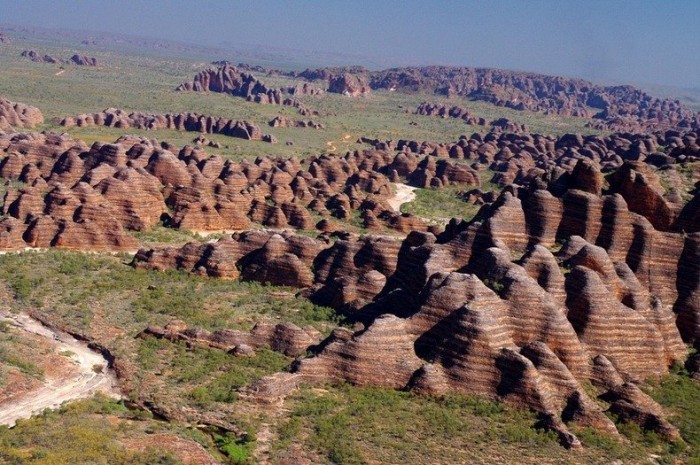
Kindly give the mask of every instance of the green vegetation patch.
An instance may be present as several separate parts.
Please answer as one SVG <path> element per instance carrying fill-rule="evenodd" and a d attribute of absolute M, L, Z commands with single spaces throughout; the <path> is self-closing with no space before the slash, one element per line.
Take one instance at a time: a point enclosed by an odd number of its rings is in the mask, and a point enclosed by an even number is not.
<path fill-rule="evenodd" d="M 147 231 L 132 231 L 130 232 L 140 243 L 143 248 L 148 248 L 166 245 L 181 244 L 194 241 L 203 242 L 216 238 L 216 235 L 209 236 L 205 237 L 186 230 L 166 227 L 158 223 Z"/>
<path fill-rule="evenodd" d="M 0 320 L 0 387 L 3 387 L 7 381 L 7 374 L 12 370 L 17 370 L 24 376 L 39 379 L 43 379 L 44 375 L 44 370 L 31 360 L 29 356 L 40 352 L 35 346 L 33 340 L 22 337 L 22 334 L 13 330 L 8 323 Z"/>
<path fill-rule="evenodd" d="M 409 213 L 435 223 L 442 224 L 446 224 L 452 218 L 460 218 L 468 220 L 474 217 L 479 210 L 480 206 L 470 204 L 458 197 L 457 193 L 466 189 L 464 187 L 450 186 L 442 188 L 427 188 L 415 190 L 416 198 L 412 202 L 404 203 L 401 207 L 401 212 L 405 213 Z"/>
<path fill-rule="evenodd" d="M 700 465 L 700 382 L 689 377 L 687 372 L 682 369 L 676 369 L 670 374 L 660 380 L 652 381 L 646 386 L 645 390 L 650 395 L 666 409 L 669 414 L 669 421 L 679 428 L 683 440 L 687 443 L 687 447 L 675 444 L 668 445 L 668 452 L 677 454 L 682 463 Z"/>
<path fill-rule="evenodd" d="M 153 337 L 145 337 L 139 343 L 136 360 L 143 374 L 140 380 L 145 384 L 150 378 L 149 374 L 154 373 L 160 378 L 164 388 L 179 392 L 183 395 L 185 402 L 196 407 L 209 408 L 216 402 L 231 403 L 238 399 L 237 390 L 242 387 L 262 377 L 285 369 L 292 360 L 279 353 L 264 349 L 257 350 L 255 357 L 235 357 L 222 350 L 202 347 L 189 348 L 183 343 L 174 343 Z M 143 388 L 150 389 L 150 385 Z"/>
<path fill-rule="evenodd" d="M 148 326 L 157 325 L 162 326 L 175 319 L 211 331 L 226 328 L 249 331 L 257 322 L 275 323 L 289 321 L 301 326 L 311 325 L 326 333 L 336 326 L 339 317 L 332 309 L 315 305 L 305 299 L 296 297 L 294 289 L 198 276 L 181 271 L 160 272 L 134 269 L 129 266 L 130 257 L 122 255 L 87 254 L 53 249 L 47 251 L 0 255 L 0 281 L 15 298 L 10 304 L 18 311 L 30 306 L 54 322 L 94 338 L 106 347 L 129 368 L 125 372 L 125 384 L 131 386 L 129 393 L 134 400 L 150 401 L 176 412 L 187 405 L 193 413 L 226 415 L 236 424 L 248 422 L 249 415 L 236 414 L 237 389 L 259 378 L 284 369 L 292 359 L 268 350 L 258 350 L 255 357 L 236 357 L 218 349 L 190 348 L 183 344 L 147 337 L 136 337 Z"/>
<path fill-rule="evenodd" d="M 276 450 L 285 450 L 292 444 L 302 441 L 331 463 L 342 464 L 385 463 L 423 463 L 439 457 L 442 463 L 607 463 L 619 459 L 629 463 L 643 463 L 649 449 L 628 447 L 613 438 L 595 432 L 590 434 L 597 442 L 585 438 L 589 446 L 581 451 L 568 451 L 560 445 L 554 433 L 536 429 L 537 417 L 532 413 L 473 396 L 453 394 L 440 399 L 387 389 L 344 386 L 319 389 L 304 388 L 291 399 L 291 412 L 289 418 L 278 425 Z"/>
<path fill-rule="evenodd" d="M 14 428 L 10 429 L 0 425 L 0 463 L 6 464 L 39 465 L 71 465 L 81 463 L 88 463 L 98 465 L 148 465 L 152 464 L 173 465 L 182 463 L 168 451 L 150 447 L 143 451 L 128 450 L 121 444 L 120 440 L 142 436 L 146 427 L 162 429 L 165 425 L 147 421 L 132 422 L 133 414 L 126 409 L 122 403 L 99 396 L 93 399 L 73 402 L 53 411 L 47 411 L 30 419 L 20 420 Z"/>
<path fill-rule="evenodd" d="M 242 465 L 250 463 L 251 456 L 255 442 L 254 436 L 248 435 L 241 437 L 237 437 L 228 433 L 227 435 L 219 435 L 215 436 L 215 442 L 220 451 L 227 457 L 229 463 L 233 465 Z"/>
<path fill-rule="evenodd" d="M 267 286 L 257 283 L 209 278 L 175 270 L 160 272 L 135 269 L 128 265 L 131 258 L 125 255 L 90 254 L 53 249 L 42 252 L 28 252 L 0 255 L 0 280 L 4 281 L 16 299 L 15 308 L 20 309 L 30 305 L 74 329 L 91 331 L 93 322 L 117 326 L 128 334 L 136 335 L 147 325 L 163 325 L 173 319 L 180 319 L 189 324 L 212 330 L 226 328 L 250 330 L 257 321 L 288 321 L 302 326 L 311 325 L 326 333 L 336 326 L 338 317 L 333 309 L 315 305 L 305 299 L 295 297 L 296 289 Z"/>
<path fill-rule="evenodd" d="M 484 133 L 489 128 L 467 125 L 459 119 L 430 117 L 413 114 L 417 106 L 424 100 L 464 107 L 489 120 L 506 117 L 519 123 L 526 123 L 535 132 L 561 134 L 569 132 L 597 132 L 585 127 L 586 120 L 518 111 L 460 98 L 447 99 L 433 94 L 412 94 L 399 92 L 373 91 L 367 98 L 349 98 L 343 95 L 328 93 L 318 96 L 304 96 L 299 99 L 308 107 L 320 113 L 311 119 L 326 126 L 324 130 L 305 128 L 272 128 L 266 124 L 277 115 L 298 119 L 306 119 L 292 107 L 259 104 L 225 94 L 198 92 L 178 92 L 174 90 L 180 83 L 193 80 L 194 74 L 210 65 L 190 57 L 169 57 L 165 51 L 160 55 L 143 56 L 130 52 L 91 50 L 101 65 L 93 67 L 67 65 L 61 73 L 57 65 L 36 63 L 19 56 L 22 50 L 30 48 L 58 57 L 66 57 L 75 53 L 73 44 L 38 42 L 20 38 L 0 48 L 0 96 L 39 107 L 43 112 L 46 122 L 39 130 L 65 131 L 90 143 L 96 140 L 112 141 L 123 134 L 134 134 L 166 140 L 180 146 L 191 142 L 196 133 L 165 130 L 152 131 L 101 127 L 65 128 L 56 124 L 53 119 L 100 111 L 110 107 L 153 113 L 197 112 L 202 114 L 249 121 L 259 125 L 263 132 L 273 134 L 280 143 L 269 144 L 258 141 L 247 141 L 214 134 L 207 137 L 222 143 L 222 149 L 206 148 L 207 152 L 218 154 L 226 158 L 251 160 L 260 155 L 307 157 L 326 151 L 343 154 L 348 151 L 369 147 L 355 142 L 360 136 L 390 140 L 407 139 L 440 142 L 456 141 L 461 134 Z M 271 86 L 288 86 L 300 82 L 286 77 L 258 75 L 259 79 Z"/>

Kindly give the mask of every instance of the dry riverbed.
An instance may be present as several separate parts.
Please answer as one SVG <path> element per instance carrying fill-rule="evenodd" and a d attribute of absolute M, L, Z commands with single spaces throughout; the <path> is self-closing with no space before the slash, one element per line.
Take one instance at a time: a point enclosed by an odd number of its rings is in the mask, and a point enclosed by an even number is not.
<path fill-rule="evenodd" d="M 408 203 L 413 201 L 416 197 L 415 191 L 417 188 L 405 184 L 397 183 L 393 185 L 396 190 L 394 196 L 387 201 L 394 211 L 399 212 L 401 207 L 404 203 Z"/>
<path fill-rule="evenodd" d="M 116 378 L 103 355 L 88 348 L 86 343 L 77 340 L 71 336 L 48 328 L 24 313 L 14 314 L 0 310 L 0 322 L 8 323 L 14 331 L 41 338 L 42 342 L 48 343 L 55 354 L 59 354 L 67 359 L 64 367 L 47 372 L 39 385 L 6 399 L 0 399 L 0 424 L 13 426 L 18 419 L 28 418 L 48 408 L 55 408 L 67 401 L 90 397 L 99 392 L 115 398 L 120 397 Z"/>

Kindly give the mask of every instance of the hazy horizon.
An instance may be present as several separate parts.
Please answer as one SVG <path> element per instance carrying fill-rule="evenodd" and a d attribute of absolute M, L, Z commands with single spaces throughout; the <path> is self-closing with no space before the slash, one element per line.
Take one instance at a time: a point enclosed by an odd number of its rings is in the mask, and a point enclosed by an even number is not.
<path fill-rule="evenodd" d="M 155 3 L 127 0 L 118 2 L 27 0 L 20 2 L 0 0 L 0 22 L 30 27 L 70 29 L 74 31 L 120 33 L 218 47 L 247 45 L 344 55 L 366 60 L 393 66 L 410 65 L 455 65 L 500 68 L 573 76 L 596 81 L 640 83 L 690 88 L 699 88 L 700 63 L 696 58 L 700 53 L 700 34 L 695 23 L 700 15 L 700 2 L 687 0 L 670 1 L 605 1 L 571 2 L 507 0 L 494 4 L 482 1 L 460 2 L 452 1 L 419 2 L 414 0 L 371 2 L 308 1 L 296 3 L 267 0 L 254 2 L 212 1 L 196 5 L 182 0 Z"/>

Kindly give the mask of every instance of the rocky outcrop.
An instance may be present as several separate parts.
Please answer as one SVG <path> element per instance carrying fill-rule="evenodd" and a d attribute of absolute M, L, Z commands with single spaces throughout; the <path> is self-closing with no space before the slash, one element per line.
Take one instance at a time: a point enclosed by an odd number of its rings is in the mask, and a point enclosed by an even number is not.
<path fill-rule="evenodd" d="M 365 96 L 370 93 L 370 88 L 369 81 L 366 76 L 347 73 L 342 73 L 344 74 L 335 75 L 329 78 L 328 91 L 333 93 L 337 93 L 352 97 Z"/>
<path fill-rule="evenodd" d="M 227 162 L 196 147 L 179 148 L 143 138 L 123 137 L 114 144 L 98 144 L 90 148 L 54 135 L 39 138 L 23 135 L 6 135 L 1 142 L 5 154 L 0 164 L 0 176 L 32 185 L 40 181 L 39 192 L 24 192 L 12 216 L 26 222 L 31 211 L 41 211 L 38 199 L 59 183 L 73 190 L 81 180 L 115 205 L 115 215 L 126 229 L 147 229 L 160 219 L 170 226 L 197 231 L 245 230 L 252 222 L 275 228 L 321 229 L 330 233 L 340 229 L 331 218 L 349 222 L 358 217 L 372 231 L 391 229 L 398 232 L 423 231 L 440 232 L 419 218 L 395 212 L 386 201 L 392 194 L 390 181 L 435 188 L 448 185 L 479 186 L 484 165 L 495 171 L 494 181 L 504 184 L 516 181 L 534 192 L 522 201 L 533 203 L 523 210 L 534 219 L 527 226 L 551 243 L 558 239 L 558 221 L 551 213 L 567 209 L 576 213 L 563 231 L 589 238 L 601 229 L 587 218 L 598 214 L 613 215 L 622 208 L 618 196 L 630 205 L 624 207 L 651 223 L 635 222 L 636 232 L 651 228 L 669 233 L 668 240 L 676 240 L 678 231 L 694 232 L 694 218 L 698 216 L 697 201 L 684 204 L 681 196 L 663 188 L 655 173 L 659 168 L 645 160 L 641 147 L 648 152 L 661 143 L 668 144 L 670 162 L 663 167 L 670 171 L 676 163 L 693 159 L 694 139 L 690 132 L 683 138 L 671 131 L 651 136 L 612 135 L 605 138 L 566 135 L 559 138 L 502 132 L 464 137 L 454 144 L 434 144 L 403 140 L 385 144 L 385 149 L 348 152 L 345 156 L 323 155 L 304 160 L 259 158 L 253 162 Z M 238 131 L 242 137 L 259 137 L 255 127 L 200 115 L 148 115 L 112 110 L 68 120 L 64 124 L 107 124 L 120 127 L 164 127 L 205 131 Z M 509 200 L 513 213 L 495 214 L 488 226 L 495 231 L 522 217 L 519 206 Z M 140 182 L 147 182 L 149 195 L 138 201 L 124 202 L 130 189 L 139 188 Z M 467 197 L 474 204 L 492 204 L 496 196 L 479 193 Z M 512 248 L 511 238 L 518 239 L 517 250 L 522 254 L 525 244 L 518 234 L 500 237 Z M 619 170 L 605 181 L 600 173 L 601 169 Z M 146 208 L 156 212 L 144 220 Z M 600 194 L 618 194 L 600 201 Z M 679 247 L 670 241 L 668 247 Z"/>
<path fill-rule="evenodd" d="M 141 335 L 148 335 L 173 341 L 183 341 L 189 346 L 204 346 L 224 350 L 236 356 L 250 356 L 255 355 L 255 350 L 265 348 L 282 353 L 289 357 L 296 357 L 305 353 L 310 348 L 320 343 L 322 336 L 320 332 L 312 327 L 301 328 L 291 323 L 281 323 L 274 325 L 267 323 L 258 323 L 248 332 L 238 330 L 222 329 L 211 332 L 195 327 L 188 327 L 183 321 L 173 320 L 164 327 L 150 326 L 143 331 Z"/>
<path fill-rule="evenodd" d="M 25 57 L 35 62 L 41 62 L 53 64 L 66 64 L 97 67 L 97 59 L 93 57 L 89 57 L 84 55 L 75 54 L 66 60 L 61 60 L 48 55 L 44 55 L 42 56 L 34 50 L 25 50 L 21 53 L 21 57 Z"/>
<path fill-rule="evenodd" d="M 201 134 L 191 141 L 197 145 L 203 145 L 208 147 L 217 148 L 217 149 L 221 148 L 221 144 L 215 140 L 211 140 L 205 137 Z"/>
<path fill-rule="evenodd" d="M 476 132 L 470 136 L 461 136 L 457 142 L 440 144 L 410 140 L 386 141 L 361 138 L 358 142 L 372 144 L 377 150 L 400 151 L 393 168 L 399 176 L 405 176 L 407 171 L 415 169 L 415 164 L 407 156 L 413 154 L 468 161 L 471 168 L 487 167 L 495 173 L 490 182 L 503 186 L 513 183 L 526 186 L 533 182 L 540 183 L 553 181 L 551 190 L 560 194 L 568 188 L 575 187 L 600 192 L 603 188 L 604 180 L 602 174 L 608 174 L 621 168 L 625 162 L 638 163 L 636 172 L 646 173 L 672 169 L 676 165 L 700 160 L 700 150 L 695 132 L 666 131 L 648 134 L 615 133 L 604 137 L 592 135 L 568 134 L 558 137 L 547 136 L 518 131 L 509 132 L 494 128 L 484 136 Z M 678 196 L 679 189 L 689 193 L 693 190 L 682 182 L 670 189 L 661 189 L 655 180 L 654 189 L 659 192 L 670 209 L 675 211 L 682 207 L 683 200 Z M 690 219 L 698 210 L 694 204 L 689 204 L 681 216 L 685 228 L 692 228 Z M 645 174 L 636 178 L 638 183 L 652 176 Z M 618 174 L 614 179 L 618 182 L 623 178 Z"/>
<path fill-rule="evenodd" d="M 610 130 L 628 130 L 645 131 L 651 129 L 675 128 L 698 129 L 698 116 L 677 101 L 655 98 L 631 86 L 598 86 L 584 80 L 502 70 L 475 68 L 435 67 L 385 70 L 373 73 L 371 79 L 372 88 L 419 90 L 428 90 L 445 95 L 458 95 L 518 110 L 539 111 L 567 116 L 591 118 L 593 126 Z M 588 108 L 598 109 L 598 113 L 592 113 Z"/>
<path fill-rule="evenodd" d="M 3 32 L 0 32 L 0 43 L 3 44 L 8 44 L 12 43 L 10 36 Z"/>
<path fill-rule="evenodd" d="M 313 274 L 311 270 L 315 258 L 326 245 L 316 240 L 302 236 L 294 236 L 284 232 L 280 233 L 257 231 L 248 231 L 223 238 L 212 244 L 189 243 L 181 249 L 139 250 L 134 259 L 134 264 L 142 268 L 161 270 L 177 267 L 215 277 L 238 278 L 268 282 L 272 284 L 299 287 L 310 286 L 313 282 Z"/>
<path fill-rule="evenodd" d="M 314 69 L 315 70 L 307 69 L 294 75 L 297 77 L 313 81 L 319 80 L 327 82 L 328 92 L 341 94 L 352 97 L 365 96 L 369 95 L 371 91 L 369 79 L 370 73 L 366 68 L 359 66 L 352 66 L 350 67 L 338 67 Z"/>
<path fill-rule="evenodd" d="M 322 356 L 302 360 L 295 369 L 302 373 L 305 381 L 345 381 L 360 385 L 379 385 L 399 389 L 407 385 L 413 374 L 421 366 L 421 361 L 415 354 L 413 347 L 413 340 L 404 321 L 393 315 L 385 315 L 376 319 L 370 328 L 353 334 L 348 330 L 337 329 L 323 344 Z M 382 359 L 382 369 L 377 371 L 375 363 L 377 359 Z"/>
<path fill-rule="evenodd" d="M 636 386 L 645 379 L 667 373 L 670 366 L 686 359 L 686 348 L 680 336 L 690 342 L 698 340 L 697 259 L 697 235 L 656 229 L 644 215 L 636 212 L 620 192 L 606 192 L 591 163 L 583 162 L 565 184 L 557 178 L 524 189 L 511 186 L 469 222 L 453 220 L 441 234 L 412 231 L 404 241 L 370 236 L 307 247 L 304 254 L 291 252 L 302 263 L 313 263 L 312 285 L 298 273 L 293 281 L 314 301 L 334 307 L 365 324 L 358 332 L 339 328 L 317 348 L 315 355 L 299 360 L 285 377 L 289 383 L 286 389 L 270 378 L 270 395 L 282 395 L 299 383 L 339 381 L 360 385 L 390 387 L 437 395 L 455 391 L 481 395 L 536 410 L 547 427 L 556 431 L 567 446 L 581 445 L 568 427 L 573 424 L 618 434 L 603 410 L 615 413 L 622 422 L 634 422 L 668 439 L 679 439 L 679 432 L 665 419 L 664 410 Z M 214 248 L 222 251 L 245 249 L 230 255 L 247 279 L 263 280 L 280 269 L 294 276 L 294 266 L 269 265 L 289 251 L 293 236 L 254 239 L 235 237 Z M 210 253 L 183 248 L 178 251 L 140 251 L 133 265 L 151 268 L 166 254 L 171 265 L 213 274 L 204 262 Z M 649 183 L 632 183 L 626 187 L 643 199 Z M 264 269 L 247 271 L 250 262 Z"/>
<path fill-rule="evenodd" d="M 446 105 L 442 105 L 426 102 L 422 102 L 416 109 L 415 114 L 429 116 L 435 116 L 443 118 L 452 118 L 461 119 L 466 123 L 470 125 L 486 126 L 487 122 L 486 119 L 477 117 L 468 109 L 457 106 L 450 107 Z"/>
<path fill-rule="evenodd" d="M 526 133 L 530 131 L 526 125 L 516 123 L 505 118 L 496 119 L 489 122 L 484 118 L 477 117 L 468 109 L 457 106 L 451 106 L 436 104 L 427 102 L 423 102 L 416 109 L 415 114 L 429 116 L 435 116 L 443 118 L 450 118 L 461 119 L 467 124 L 474 126 L 490 126 L 492 130 L 501 132 L 514 133 Z"/>
<path fill-rule="evenodd" d="M 0 98 L 0 129 L 6 130 L 10 128 L 33 128 L 37 125 L 44 123 L 43 115 L 39 109 L 25 104 L 12 102 L 4 98 Z"/>
<path fill-rule="evenodd" d="M 113 144 L 96 143 L 89 147 L 64 135 L 48 134 L 8 134 L 0 137 L 3 156 L 0 160 L 0 176 L 27 184 L 28 192 L 10 192 L 6 208 L 15 203 L 11 215 L 25 222 L 45 210 L 45 195 L 58 185 L 73 192 L 80 187 L 79 198 L 83 201 L 90 189 L 112 208 L 112 213 L 126 230 L 145 230 L 162 221 L 168 226 L 195 231 L 221 231 L 248 229 L 252 222 L 275 228 L 313 229 L 318 221 L 311 214 L 352 222 L 356 212 L 372 212 L 375 230 L 392 229 L 403 232 L 413 229 L 427 230 L 427 226 L 418 218 L 396 214 L 386 200 L 393 195 L 389 180 L 382 172 L 388 172 L 393 159 L 388 153 L 375 151 L 352 152 L 342 157 L 327 155 L 308 158 L 303 166 L 299 160 L 259 158 L 252 163 L 225 161 L 219 156 L 208 155 L 201 146 L 187 146 L 182 149 L 142 137 L 123 136 Z M 78 124 L 97 123 L 146 125 L 148 121 L 178 127 L 212 131 L 231 129 L 231 125 L 192 116 L 185 118 L 144 119 L 139 115 L 115 111 L 78 118 Z M 432 180 L 433 184 L 472 184 L 478 182 L 476 174 L 464 165 L 415 164 L 415 176 Z M 254 127 L 245 129 L 247 134 L 256 134 Z M 74 213 L 66 209 L 59 212 L 65 216 Z"/>
<path fill-rule="evenodd" d="M 221 134 L 231 137 L 252 140 L 265 140 L 265 136 L 257 125 L 246 121 L 241 121 L 204 115 L 196 113 L 160 114 L 150 114 L 134 112 L 128 113 L 120 109 L 109 108 L 101 112 L 89 114 L 82 114 L 75 117 L 67 117 L 60 120 L 59 124 L 66 127 L 83 127 L 97 125 L 101 125 L 123 129 L 133 128 L 154 130 L 161 129 L 172 129 L 182 131 L 190 131 L 211 134 Z"/>
<path fill-rule="evenodd" d="M 321 80 L 329 81 L 333 76 L 345 74 L 364 75 L 369 75 L 369 70 L 362 66 L 345 66 L 343 67 L 329 67 L 314 69 L 307 69 L 296 74 L 296 77 L 302 78 L 310 81 Z"/>
<path fill-rule="evenodd" d="M 323 92 L 308 83 L 303 83 L 288 87 L 278 88 L 269 87 L 249 73 L 244 72 L 228 64 L 225 64 L 217 69 L 209 68 L 196 74 L 193 81 L 181 84 L 175 90 L 180 91 L 209 92 L 225 93 L 257 103 L 291 106 L 298 109 L 299 113 L 309 116 L 315 113 L 295 98 L 301 95 L 317 95 Z"/>
<path fill-rule="evenodd" d="M 627 161 L 622 167 L 609 177 L 609 181 L 612 192 L 620 194 L 626 201 L 631 211 L 640 214 L 649 220 L 656 230 L 668 231 L 677 220 L 682 208 L 680 204 L 667 201 L 664 197 L 666 191 L 662 186 L 658 177 L 649 165 L 641 162 Z"/>
<path fill-rule="evenodd" d="M 326 68 L 301 72 L 296 75 L 312 81 L 336 78 L 345 83 L 361 80 L 362 85 L 355 85 L 352 89 L 360 89 L 368 82 L 367 89 L 422 93 L 430 92 L 448 97 L 459 96 L 517 110 L 586 118 L 590 127 L 607 130 L 645 132 L 657 129 L 699 130 L 700 118 L 697 113 L 686 107 L 677 100 L 656 98 L 632 86 L 602 86 L 580 79 L 498 69 L 442 66 L 395 68 L 377 71 L 370 71 L 362 67 Z M 347 89 L 339 86 L 340 93 Z"/>
<path fill-rule="evenodd" d="M 90 57 L 82 55 L 75 54 L 66 62 L 68 63 L 83 66 L 93 66 L 91 67 L 97 66 L 97 59 L 93 57 Z"/>
<path fill-rule="evenodd" d="M 59 184 L 52 188 L 35 182 L 32 187 L 23 189 L 11 194 L 17 198 L 8 205 L 8 197 L 5 201 L 7 212 L 18 220 L 9 224 L 8 238 L 13 239 L 4 245 L 6 249 L 15 249 L 27 247 L 35 247 L 39 248 L 56 247 L 93 250 L 130 250 L 136 248 L 138 242 L 126 233 L 116 210 L 102 203 L 99 195 L 86 185 L 78 185 L 75 190 L 68 190 Z"/>
<path fill-rule="evenodd" d="M 41 56 L 36 51 L 32 50 L 24 50 L 21 54 L 22 57 L 25 57 L 35 62 L 40 62 L 54 64 L 58 64 L 59 60 L 49 55 L 45 55 Z"/>
<path fill-rule="evenodd" d="M 269 126 L 274 127 L 289 127 L 304 128 L 325 129 L 325 126 L 323 124 L 315 122 L 312 120 L 295 120 L 282 116 L 278 116 L 269 121 Z"/>

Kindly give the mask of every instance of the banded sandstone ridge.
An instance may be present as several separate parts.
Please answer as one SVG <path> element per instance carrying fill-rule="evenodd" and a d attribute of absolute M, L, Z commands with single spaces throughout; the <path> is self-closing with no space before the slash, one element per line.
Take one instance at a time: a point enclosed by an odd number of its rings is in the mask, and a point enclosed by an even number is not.
<path fill-rule="evenodd" d="M 101 112 L 80 115 L 73 117 L 67 117 L 60 120 L 59 125 L 67 127 L 105 126 L 126 129 L 133 128 L 154 130 L 161 129 L 174 129 L 180 131 L 190 131 L 211 134 L 221 134 L 236 138 L 251 140 L 262 140 L 266 142 L 273 142 L 273 137 L 267 134 L 263 134 L 258 126 L 249 122 L 192 113 L 164 114 L 149 114 L 137 112 L 128 113 L 120 109 L 109 108 Z"/>
<path fill-rule="evenodd" d="M 97 59 L 93 57 L 89 57 L 84 55 L 75 54 L 66 60 L 59 60 L 47 54 L 42 56 L 34 50 L 25 50 L 19 55 L 29 59 L 32 61 L 40 63 L 59 64 L 65 64 L 94 67 L 98 65 Z"/>
<path fill-rule="evenodd" d="M 487 122 L 486 118 L 477 117 L 468 109 L 457 106 L 453 106 L 449 107 L 445 105 L 432 104 L 428 102 L 423 102 L 416 109 L 415 114 L 430 116 L 435 116 L 443 118 L 454 118 L 463 120 L 467 124 L 474 126 L 490 126 L 493 128 L 497 128 L 505 132 L 518 133 L 524 133 L 529 132 L 527 126 L 515 123 L 505 118 L 500 118 Z"/>
<path fill-rule="evenodd" d="M 484 68 L 437 66 L 394 68 L 380 71 L 371 71 L 358 65 L 354 67 L 308 69 L 293 76 L 313 81 L 319 81 L 351 83 L 348 87 L 341 86 L 333 91 L 358 95 L 379 89 L 393 91 L 431 93 L 447 96 L 459 96 L 517 110 L 587 118 L 591 127 L 608 130 L 644 132 L 662 129 L 695 130 L 700 129 L 700 116 L 677 100 L 656 98 L 630 85 L 612 86 L 601 86 L 582 79 L 523 72 Z"/>
<path fill-rule="evenodd" d="M 604 189 L 600 171 L 590 169 L 590 161 L 580 160 L 563 186 L 561 182 L 532 181 L 528 188 L 507 187 L 493 205 L 484 207 L 473 221 L 453 220 L 440 235 L 414 231 L 404 240 L 378 236 L 343 239 L 331 245 L 305 237 L 264 232 L 241 233 L 212 244 L 189 244 L 181 248 L 142 250 L 135 255 L 134 266 L 155 269 L 181 268 L 215 276 L 233 277 L 301 287 L 312 300 L 335 307 L 367 326 L 355 332 L 339 328 L 311 356 L 297 360 L 290 373 L 277 374 L 256 384 L 251 392 L 273 398 L 287 393 L 299 383 L 347 382 L 364 386 L 380 386 L 438 395 L 458 391 L 495 398 L 534 409 L 569 447 L 580 444 L 567 425 L 589 426 L 616 434 L 616 427 L 604 413 L 605 409 L 671 440 L 680 438 L 677 430 L 664 418 L 662 409 L 636 386 L 639 381 L 667 373 L 670 366 L 687 358 L 685 344 L 700 341 L 700 237 L 694 220 L 691 232 L 678 229 L 680 218 L 698 218 L 698 196 L 686 203 L 674 221 L 659 215 L 648 189 L 654 178 L 639 164 L 624 165 Z M 598 398 L 586 387 L 589 382 L 596 386 Z"/>
<path fill-rule="evenodd" d="M 25 104 L 12 102 L 4 98 L 0 97 L 0 130 L 7 130 L 11 128 L 32 128 L 44 122 L 43 115 L 39 109 Z"/>
<path fill-rule="evenodd" d="M 209 92 L 225 93 L 258 103 L 291 106 L 298 109 L 299 113 L 306 116 L 317 114 L 294 97 L 301 95 L 317 95 L 324 92 L 307 83 L 299 84 L 290 87 L 278 88 L 269 87 L 249 73 L 243 72 L 227 63 L 217 69 L 209 68 L 196 74 L 192 82 L 186 82 L 180 85 L 175 90 L 180 91 Z"/>
<path fill-rule="evenodd" d="M 324 155 L 305 160 L 260 158 L 237 163 L 207 154 L 202 148 L 186 146 L 182 149 L 154 140 L 124 136 L 113 144 L 95 143 L 89 147 L 82 141 L 54 133 L 0 133 L 0 177 L 24 185 L 7 187 L 2 208 L 0 250 L 13 250 L 28 247 L 59 247 L 104 250 L 136 248 L 136 241 L 126 231 L 145 231 L 162 222 L 172 227 L 196 231 L 242 230 L 256 223 L 275 228 L 320 229 L 328 233 L 341 228 L 328 220 L 351 221 L 355 212 L 362 211 L 362 218 L 370 228 L 386 227 L 405 232 L 415 229 L 428 230 L 428 225 L 418 218 L 397 213 L 387 202 L 392 193 L 389 179 L 384 173 L 397 163 L 407 162 L 407 174 L 418 179 L 436 179 L 442 184 L 479 185 L 478 173 L 464 164 L 451 165 L 444 163 L 429 166 L 420 164 L 416 155 L 397 155 L 375 151 L 349 153 L 344 157 Z M 322 221 L 314 220 L 312 214 L 320 216 Z M 194 125 L 202 122 L 193 117 Z"/>
<path fill-rule="evenodd" d="M 586 118 L 590 127 L 604 130 L 645 132 L 668 129 L 697 131 L 700 127 L 700 115 L 682 104 L 677 100 L 656 98 L 630 85 L 603 86 L 581 79 L 496 69 L 440 66 L 396 68 L 379 71 L 371 71 L 359 66 L 354 67 L 324 68 L 296 73 L 284 72 L 279 75 L 303 78 L 313 82 L 324 81 L 328 91 L 355 97 L 368 95 L 372 89 L 408 92 L 427 92 L 449 97 L 459 96 L 517 110 Z M 284 99 L 284 95 L 314 95 L 322 91 L 306 84 L 280 89 L 268 88 L 251 74 L 243 72 L 227 63 L 217 69 L 207 69 L 197 74 L 193 81 L 180 85 L 177 90 L 207 91 L 229 93 L 252 101 L 297 106 L 303 114 L 309 114 L 308 109 L 294 99 Z M 263 70 L 270 74 L 275 74 L 275 70 Z"/>
<path fill-rule="evenodd" d="M 258 158 L 254 163 L 225 161 L 221 157 L 208 155 L 201 147 L 179 149 L 169 144 L 143 138 L 123 137 L 114 144 L 95 143 L 91 147 L 61 134 L 0 134 L 0 177 L 25 184 L 7 189 L 3 204 L 1 249 L 10 250 L 28 247 L 113 248 L 134 249 L 135 241 L 126 231 L 144 231 L 164 221 L 168 226 L 195 231 L 243 230 L 256 223 L 275 228 L 317 229 L 330 233 L 344 229 L 342 222 L 352 222 L 356 214 L 367 229 L 377 231 L 440 231 L 416 216 L 397 213 L 387 202 L 392 193 L 390 182 L 403 182 L 413 186 L 439 188 L 449 185 L 479 187 L 483 169 L 492 169 L 494 183 L 540 186 L 546 181 L 558 196 L 574 181 L 576 187 L 600 191 L 604 183 L 597 173 L 617 171 L 615 189 L 636 213 L 653 215 L 649 219 L 657 230 L 695 232 L 698 214 L 683 200 L 692 194 L 678 165 L 687 170 L 700 153 L 695 134 L 671 132 L 646 136 L 615 134 L 607 137 L 567 135 L 557 138 L 536 135 L 492 132 L 482 136 L 478 134 L 451 144 L 433 144 L 410 141 L 389 142 L 373 141 L 376 150 L 356 151 L 343 156 L 323 155 L 303 160 Z M 171 119 L 174 125 L 191 121 L 200 131 L 207 120 L 190 116 Z M 160 119 L 128 118 L 124 124 L 158 122 Z M 469 191 L 473 202 L 484 203 L 483 193 Z M 99 115 L 79 118 L 78 123 L 99 120 Z M 664 173 L 664 189 L 657 173 Z"/>

